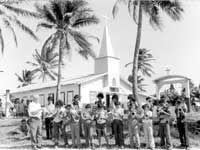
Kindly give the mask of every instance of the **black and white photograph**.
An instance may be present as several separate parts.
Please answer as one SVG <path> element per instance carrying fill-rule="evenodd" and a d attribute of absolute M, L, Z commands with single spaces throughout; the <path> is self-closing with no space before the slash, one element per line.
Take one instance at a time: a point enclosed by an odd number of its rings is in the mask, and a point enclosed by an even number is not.
<path fill-rule="evenodd" d="M 126 150 L 200 150 L 200 13 L 200 0 L 0 0 L 0 150 Z"/>

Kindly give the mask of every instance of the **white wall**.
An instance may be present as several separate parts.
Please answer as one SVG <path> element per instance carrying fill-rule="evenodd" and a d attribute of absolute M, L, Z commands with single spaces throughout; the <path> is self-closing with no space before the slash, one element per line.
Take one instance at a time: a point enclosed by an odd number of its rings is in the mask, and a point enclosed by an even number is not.
<path fill-rule="evenodd" d="M 12 99 L 18 98 L 20 99 L 24 98 L 26 100 L 30 98 L 30 96 L 35 95 L 44 95 L 45 100 L 44 104 L 45 103 L 46 106 L 47 102 L 48 94 L 53 93 L 54 93 L 54 100 L 56 96 L 56 87 L 50 87 L 48 88 L 39 89 L 28 91 L 22 92 L 12 93 L 12 92 L 11 90 Z M 67 85 L 61 86 L 61 94 L 62 92 L 65 93 L 65 102 L 67 99 L 67 92 L 69 91 L 73 91 L 73 95 L 78 94 L 79 94 L 79 88 L 77 84 L 70 84 L 72 85 Z"/>
<path fill-rule="evenodd" d="M 80 105 L 85 105 L 83 104 L 91 103 L 90 100 L 90 92 L 93 91 L 99 92 L 100 91 L 103 89 L 103 79 L 105 77 L 100 78 L 99 79 L 88 82 L 81 85 L 80 94 L 81 92 L 81 99 L 82 97 Z"/>

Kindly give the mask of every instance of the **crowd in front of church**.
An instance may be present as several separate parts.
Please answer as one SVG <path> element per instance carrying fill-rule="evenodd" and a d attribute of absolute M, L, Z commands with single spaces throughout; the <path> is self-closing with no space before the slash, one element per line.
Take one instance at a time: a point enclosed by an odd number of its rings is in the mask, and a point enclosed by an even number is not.
<path fill-rule="evenodd" d="M 144 134 L 145 148 L 155 150 L 155 144 L 153 132 L 153 118 L 157 118 L 159 121 L 159 126 L 160 148 L 171 150 L 173 146 L 170 133 L 170 121 L 171 113 L 169 110 L 169 105 L 165 97 L 161 97 L 158 104 L 154 106 L 152 97 L 146 97 L 146 103 L 141 106 L 137 103 L 132 95 L 128 95 L 127 109 L 119 102 L 119 98 L 117 94 L 112 95 L 112 100 L 113 104 L 112 107 L 106 108 L 104 102 L 104 95 L 100 92 L 97 96 L 97 100 L 94 105 L 86 104 L 83 109 L 79 107 L 80 98 L 79 95 L 75 95 L 72 104 L 64 105 L 61 100 L 56 101 L 54 106 L 52 98 L 48 97 L 48 104 L 45 109 L 40 106 L 38 96 L 33 96 L 32 101 L 29 105 L 28 110 L 29 115 L 28 124 L 30 128 L 30 135 L 33 149 L 38 149 L 42 148 L 42 119 L 45 120 L 46 138 L 53 141 L 55 148 L 61 146 L 60 144 L 61 138 L 63 138 L 65 147 L 82 148 L 81 138 L 85 138 L 85 147 L 95 148 L 94 141 L 96 137 L 98 140 L 98 147 L 102 147 L 102 136 L 105 140 L 107 149 L 114 146 L 110 143 L 110 138 L 114 137 L 115 143 L 114 147 L 120 148 L 124 148 L 125 142 L 125 119 L 128 127 L 128 135 L 130 148 L 140 149 L 141 147 L 140 137 L 141 127 Z M 187 111 L 187 107 L 181 99 L 178 99 L 175 106 L 176 122 L 179 134 L 181 144 L 180 147 L 186 149 L 189 147 L 187 124 L 185 120 L 185 114 Z"/>

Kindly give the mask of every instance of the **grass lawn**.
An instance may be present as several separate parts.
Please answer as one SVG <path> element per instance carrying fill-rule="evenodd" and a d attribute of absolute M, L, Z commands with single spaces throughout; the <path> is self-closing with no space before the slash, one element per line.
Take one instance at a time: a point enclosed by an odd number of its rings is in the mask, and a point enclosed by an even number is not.
<path fill-rule="evenodd" d="M 11 119 L 1 119 L 0 122 L 0 149 L 11 149 L 22 150 L 22 149 L 26 150 L 31 149 L 31 145 L 29 137 L 26 137 L 22 134 L 24 133 L 19 132 L 18 128 L 20 124 L 21 119 L 13 119 L 9 118 Z M 199 150 L 200 148 L 200 141 L 199 143 L 200 136 L 190 134 L 190 143 L 192 148 L 190 149 L 195 150 Z M 179 142 L 178 135 L 176 129 L 173 128 L 171 132 L 172 132 L 172 139 L 174 147 L 178 146 L 180 144 Z M 43 141 L 42 143 L 44 147 L 43 149 L 53 149 L 53 142 L 49 140 L 43 139 Z M 127 145 L 129 144 L 129 140 L 127 137 L 125 140 L 125 144 Z M 114 139 L 110 139 L 110 141 L 109 141 L 111 145 L 114 145 Z M 156 146 L 159 141 L 159 138 L 155 137 Z M 63 143 L 62 139 L 60 142 L 61 148 L 59 149 L 65 149 L 63 148 L 62 147 Z M 141 143 L 144 143 L 144 139 L 142 135 L 141 138 Z M 98 143 L 96 138 L 94 141 L 95 145 L 96 144 Z M 84 146 L 84 139 L 82 139 L 81 142 Z M 45 137 L 45 133 L 43 130 L 43 134 Z M 71 140 L 69 140 L 69 143 L 71 143 Z M 113 148 L 111 149 L 115 149 L 117 148 Z M 129 148 L 124 148 L 127 149 Z"/>

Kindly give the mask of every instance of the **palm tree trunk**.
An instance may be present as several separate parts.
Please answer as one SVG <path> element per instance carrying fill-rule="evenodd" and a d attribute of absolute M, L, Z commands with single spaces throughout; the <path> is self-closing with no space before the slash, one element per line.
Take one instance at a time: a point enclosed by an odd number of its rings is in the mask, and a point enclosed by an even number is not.
<path fill-rule="evenodd" d="M 61 80 L 61 75 L 62 77 L 61 72 L 62 58 L 62 37 L 60 38 L 59 49 L 59 57 L 58 72 L 57 84 L 56 95 L 56 100 L 57 102 L 59 98 L 60 100 L 60 96 L 61 82 L 60 84 Z"/>
<path fill-rule="evenodd" d="M 141 38 L 142 24 L 142 5 L 140 1 L 138 1 L 139 3 L 139 13 L 138 20 L 137 31 L 137 35 L 136 39 L 135 48 L 133 62 L 132 77 L 133 77 L 132 88 L 133 95 L 135 99 L 138 103 L 140 107 L 140 103 L 139 101 L 137 92 L 138 90 L 137 84 L 138 68 L 138 63 L 139 51 Z"/>

